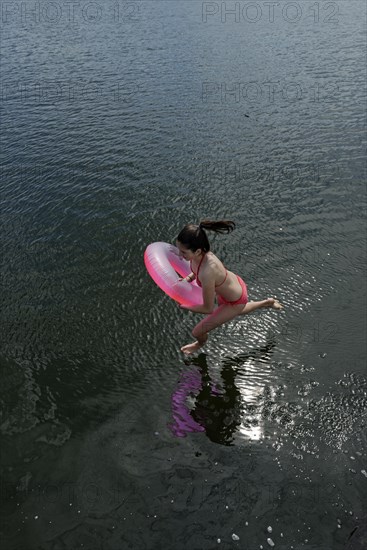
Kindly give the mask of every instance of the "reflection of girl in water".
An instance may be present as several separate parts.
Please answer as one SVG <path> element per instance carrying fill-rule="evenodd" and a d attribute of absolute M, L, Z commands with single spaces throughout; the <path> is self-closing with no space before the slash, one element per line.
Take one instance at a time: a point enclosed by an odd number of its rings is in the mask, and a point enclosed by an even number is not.
<path fill-rule="evenodd" d="M 202 288 L 203 304 L 192 306 L 181 305 L 180 307 L 198 313 L 209 314 L 193 328 L 192 334 L 196 341 L 182 347 L 181 351 L 187 355 L 197 351 L 206 343 L 210 331 L 239 316 L 250 313 L 261 308 L 272 308 L 278 310 L 283 307 L 276 299 L 270 298 L 259 301 L 248 301 L 247 288 L 241 277 L 226 269 L 220 260 L 211 252 L 206 230 L 213 231 L 217 233 L 230 233 L 235 227 L 234 222 L 226 220 L 215 221 L 205 220 L 198 225 L 188 224 L 182 229 L 177 237 L 176 243 L 182 257 L 190 262 L 191 274 L 184 278 L 188 282 L 196 279 L 197 284 Z M 216 298 L 219 307 L 214 307 Z"/>
<path fill-rule="evenodd" d="M 198 367 L 182 373 L 178 386 L 172 395 L 172 412 L 173 420 L 169 426 L 173 434 L 178 437 L 184 437 L 191 432 L 205 432 L 211 441 L 224 445 L 232 445 L 235 434 L 242 421 L 246 406 L 240 392 L 235 383 L 235 378 L 239 368 L 249 359 L 265 361 L 271 358 L 274 342 L 268 342 L 264 347 L 256 349 L 249 353 L 225 361 L 221 370 L 222 384 L 222 389 L 218 389 L 210 377 L 205 354 L 201 354 L 191 362 Z M 190 396 L 196 401 L 191 411 L 187 401 Z"/>
<path fill-rule="evenodd" d="M 221 392 L 213 391 L 213 386 L 212 384 L 206 364 L 202 371 L 202 384 L 201 389 L 197 396 L 195 408 L 191 412 L 192 416 L 200 425 L 205 426 L 205 430 L 208 437 L 211 441 L 224 445 L 231 445 L 233 441 L 233 437 L 242 421 L 243 410 L 243 406 L 240 393 L 235 384 L 236 371 L 232 368 L 228 366 L 223 368 L 221 372 L 223 383 L 223 388 Z"/>
<path fill-rule="evenodd" d="M 173 422 L 168 426 L 176 437 L 184 437 L 191 432 L 206 431 L 207 436 L 214 442 L 230 446 L 232 440 L 232 436 L 241 422 L 242 414 L 242 409 L 240 393 L 235 385 L 234 380 L 236 374 L 234 369 L 229 366 L 222 369 L 223 390 L 217 390 L 210 378 L 206 361 L 204 365 L 200 365 L 200 371 L 196 369 L 189 371 L 184 371 L 179 382 L 178 386 L 172 396 L 172 408 Z M 191 412 L 186 402 L 189 396 L 196 397 L 195 406 Z"/>

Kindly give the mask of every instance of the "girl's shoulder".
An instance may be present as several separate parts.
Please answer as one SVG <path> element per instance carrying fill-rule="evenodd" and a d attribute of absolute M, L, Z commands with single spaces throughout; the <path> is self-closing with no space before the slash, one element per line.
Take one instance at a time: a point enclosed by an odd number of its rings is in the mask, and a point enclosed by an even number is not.
<path fill-rule="evenodd" d="M 222 263 L 218 257 L 212 252 L 211 251 L 207 254 L 208 262 L 212 265 L 217 265 Z"/>
<path fill-rule="evenodd" d="M 206 269 L 209 271 L 214 273 L 221 269 L 222 263 L 211 251 L 207 256 Z"/>

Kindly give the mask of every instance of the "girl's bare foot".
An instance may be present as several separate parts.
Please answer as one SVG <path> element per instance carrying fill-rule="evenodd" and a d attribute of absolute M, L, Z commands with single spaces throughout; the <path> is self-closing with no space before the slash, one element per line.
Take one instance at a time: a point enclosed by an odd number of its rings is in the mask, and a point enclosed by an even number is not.
<path fill-rule="evenodd" d="M 199 342 L 197 341 L 195 342 L 181 347 L 181 351 L 186 355 L 193 353 L 202 347 L 203 344 L 199 344 Z"/>
<path fill-rule="evenodd" d="M 283 305 L 276 299 L 272 298 L 268 298 L 267 300 L 268 304 L 268 307 L 270 307 L 278 310 L 283 309 Z"/>

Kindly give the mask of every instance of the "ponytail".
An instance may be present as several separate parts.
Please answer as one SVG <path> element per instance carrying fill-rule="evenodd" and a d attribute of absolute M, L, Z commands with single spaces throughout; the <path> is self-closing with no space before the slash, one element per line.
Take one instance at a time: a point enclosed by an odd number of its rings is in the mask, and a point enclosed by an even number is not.
<path fill-rule="evenodd" d="M 194 252 L 198 249 L 200 249 L 205 253 L 210 251 L 210 245 L 205 230 L 213 231 L 216 233 L 227 234 L 233 231 L 235 227 L 235 222 L 228 220 L 221 220 L 217 221 L 207 220 L 202 220 L 199 225 L 189 224 L 182 229 L 177 237 L 177 240 L 189 249 Z"/>
<path fill-rule="evenodd" d="M 227 234 L 231 232 L 235 229 L 235 224 L 233 221 L 227 220 L 212 221 L 210 220 L 202 220 L 199 225 L 200 229 L 204 229 L 216 232 L 217 233 L 223 234 Z"/>

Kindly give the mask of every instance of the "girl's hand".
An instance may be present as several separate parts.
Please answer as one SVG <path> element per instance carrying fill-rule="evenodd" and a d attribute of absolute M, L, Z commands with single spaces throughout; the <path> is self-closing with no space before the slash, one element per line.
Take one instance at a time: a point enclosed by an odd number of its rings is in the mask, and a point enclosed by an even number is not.
<path fill-rule="evenodd" d="M 190 310 L 190 306 L 185 305 L 183 304 L 179 304 L 179 307 L 182 309 Z"/>

